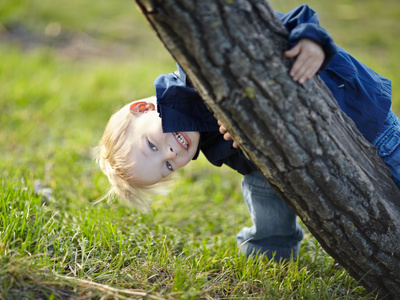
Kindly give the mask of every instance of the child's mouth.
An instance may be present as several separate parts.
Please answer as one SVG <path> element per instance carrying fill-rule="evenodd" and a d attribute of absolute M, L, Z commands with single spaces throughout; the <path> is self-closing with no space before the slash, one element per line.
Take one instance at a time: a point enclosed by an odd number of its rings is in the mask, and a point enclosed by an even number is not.
<path fill-rule="evenodd" d="M 181 133 L 175 132 L 173 133 L 176 139 L 181 146 L 187 151 L 190 145 L 190 139 L 185 133 Z"/>

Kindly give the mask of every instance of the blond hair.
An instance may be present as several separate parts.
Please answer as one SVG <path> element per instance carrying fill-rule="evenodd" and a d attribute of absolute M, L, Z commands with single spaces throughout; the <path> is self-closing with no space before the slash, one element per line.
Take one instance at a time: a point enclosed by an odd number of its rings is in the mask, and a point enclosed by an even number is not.
<path fill-rule="evenodd" d="M 132 128 L 135 117 L 130 111 L 130 106 L 133 102 L 126 105 L 121 109 L 112 115 L 106 127 L 99 144 L 95 149 L 95 158 L 102 171 L 108 178 L 111 187 L 108 193 L 97 202 L 99 202 L 105 199 L 112 199 L 118 196 L 144 209 L 149 208 L 149 194 L 154 193 L 159 193 L 163 191 L 162 184 L 171 178 L 167 178 L 158 183 L 147 186 L 138 185 L 133 181 L 131 170 L 135 163 L 130 157 L 130 154 L 134 145 L 130 142 L 132 134 Z M 138 101 L 144 101 L 155 102 L 155 96 Z"/>

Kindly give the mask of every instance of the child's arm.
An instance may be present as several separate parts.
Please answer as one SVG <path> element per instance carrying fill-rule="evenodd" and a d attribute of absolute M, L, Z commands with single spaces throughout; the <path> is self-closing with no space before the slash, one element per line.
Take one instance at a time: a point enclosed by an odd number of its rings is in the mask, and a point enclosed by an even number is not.
<path fill-rule="evenodd" d="M 317 72 L 325 68 L 337 53 L 336 47 L 328 32 L 320 26 L 320 24 L 317 13 L 307 5 L 302 5 L 285 14 L 276 11 L 277 15 L 281 20 L 289 32 L 289 44 L 294 46 L 289 50 L 284 53 L 287 58 L 296 58 L 294 63 L 290 71 L 293 80 L 301 84 L 312 78 Z M 232 140 L 231 136 L 222 123 L 218 121 L 220 133 L 224 135 L 224 140 Z M 233 142 L 233 148 L 239 147 L 236 142 Z"/>
<path fill-rule="evenodd" d="M 295 62 L 290 70 L 290 74 L 293 80 L 301 84 L 303 84 L 308 80 L 312 78 L 320 69 L 324 61 L 325 57 L 325 53 L 322 47 L 317 43 L 310 39 L 304 38 L 299 41 L 299 43 L 289 50 L 284 53 L 286 57 L 291 58 L 296 57 Z"/>
<path fill-rule="evenodd" d="M 301 45 L 301 41 L 308 39 L 314 41 L 320 46 L 321 46 L 324 52 L 324 59 L 318 71 L 322 71 L 328 66 L 330 62 L 337 53 L 337 49 L 335 44 L 329 33 L 320 25 L 318 14 L 310 7 L 306 5 L 302 5 L 284 14 L 276 12 L 277 16 L 279 17 L 289 33 L 288 40 L 289 48 L 293 49 Z"/>

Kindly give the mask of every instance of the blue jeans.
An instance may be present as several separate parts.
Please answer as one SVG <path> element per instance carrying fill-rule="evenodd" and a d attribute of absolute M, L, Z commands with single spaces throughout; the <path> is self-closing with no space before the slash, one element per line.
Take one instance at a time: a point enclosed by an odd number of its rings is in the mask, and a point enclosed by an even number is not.
<path fill-rule="evenodd" d="M 274 256 L 275 260 L 286 259 L 298 256 L 301 241 L 305 233 L 296 221 L 296 216 L 293 212 L 280 198 L 271 188 L 260 172 L 255 171 L 244 176 L 242 183 L 242 192 L 252 220 L 252 227 L 244 227 L 239 233 L 236 238 L 240 252 L 248 256 L 258 254 L 264 254 L 270 259 Z M 390 111 L 381 131 L 376 137 L 373 143 L 377 148 L 381 157 L 389 167 L 396 185 L 400 188 L 400 121 L 394 113 Z"/>
<path fill-rule="evenodd" d="M 254 171 L 244 176 L 242 182 L 242 193 L 251 216 L 252 223 L 252 227 L 245 227 L 239 232 L 236 238 L 239 250 L 247 256 L 259 254 L 264 254 L 270 259 L 274 257 L 275 260 L 296 258 L 299 252 L 300 247 L 300 243 L 303 238 L 304 234 L 303 230 L 297 222 L 295 214 L 281 199 L 271 188 L 265 179 L 258 171 Z"/>
<path fill-rule="evenodd" d="M 393 176 L 393 180 L 400 189 L 400 122 L 397 116 L 391 111 L 390 111 L 386 119 L 382 128 L 374 140 L 373 144 L 378 150 L 379 155 L 389 167 L 390 170 Z"/>

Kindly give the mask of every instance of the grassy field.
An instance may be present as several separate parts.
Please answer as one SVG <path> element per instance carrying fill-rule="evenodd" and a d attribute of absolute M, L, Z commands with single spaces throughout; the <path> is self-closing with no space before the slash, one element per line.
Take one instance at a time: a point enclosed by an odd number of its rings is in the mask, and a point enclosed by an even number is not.
<path fill-rule="evenodd" d="M 343 270 L 337 269 L 332 258 L 327 255 L 311 235 L 307 234 L 302 246 L 300 260 L 281 265 L 261 259 L 249 260 L 237 255 L 235 235 L 244 226 L 250 225 L 246 207 L 241 198 L 239 175 L 230 169 L 211 167 L 203 157 L 182 170 L 168 196 L 154 198 L 151 212 L 144 214 L 121 203 L 92 204 L 107 191 L 107 182 L 92 160 L 91 149 L 97 144 L 109 116 L 125 102 L 154 94 L 152 81 L 160 74 L 174 71 L 175 64 L 131 1 L 73 0 L 59 2 L 47 0 L 2 0 L 0 4 L 0 214 L 0 299 L 248 299 L 375 299 Z M 337 43 L 386 77 L 393 81 L 394 112 L 400 112 L 400 61 L 397 56 L 400 43 L 400 2 L 393 0 L 358 1 L 354 0 L 322 1 L 308 1 L 318 11 L 323 24 L 332 34 Z M 269 1 L 276 10 L 286 11 L 302 2 L 293 0 Z"/>

